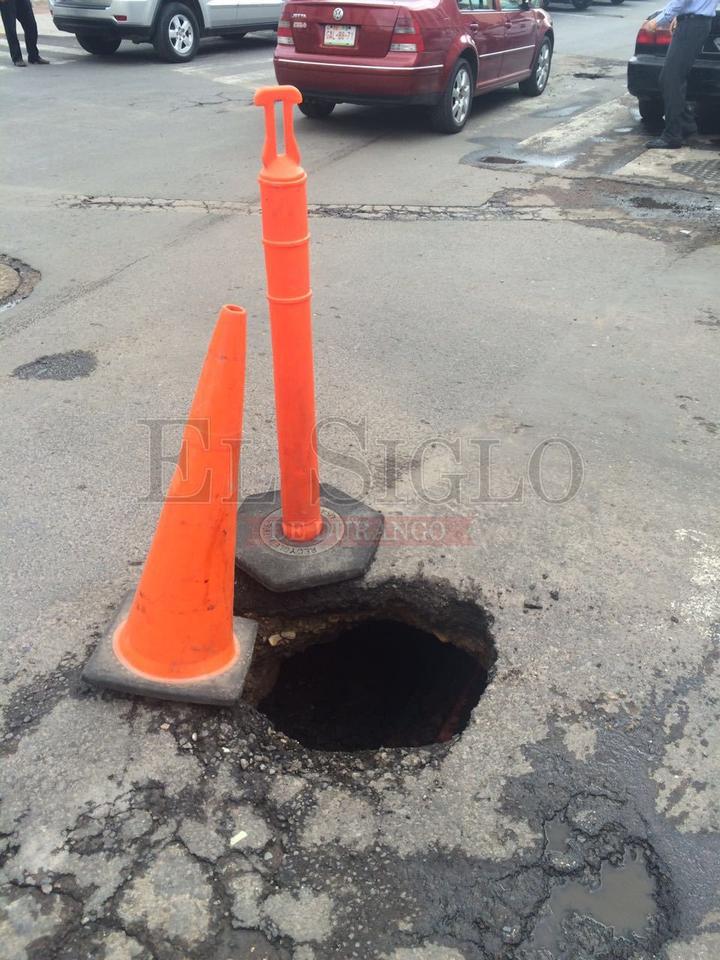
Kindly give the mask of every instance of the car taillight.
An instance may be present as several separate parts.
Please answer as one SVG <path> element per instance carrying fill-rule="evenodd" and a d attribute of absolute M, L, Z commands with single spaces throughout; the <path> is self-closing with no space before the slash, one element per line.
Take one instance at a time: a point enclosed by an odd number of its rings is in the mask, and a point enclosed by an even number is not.
<path fill-rule="evenodd" d="M 417 53 L 424 51 L 424 44 L 422 36 L 418 27 L 409 11 L 401 10 L 398 15 L 390 45 L 390 50 L 394 52 L 408 52 Z"/>
<path fill-rule="evenodd" d="M 653 31 L 641 28 L 637 35 L 636 42 L 638 45 L 651 46 L 669 46 L 672 39 L 672 35 L 671 31 L 667 29 L 659 28 Z"/>
<path fill-rule="evenodd" d="M 283 10 L 281 17 L 278 23 L 277 34 L 277 41 L 278 45 L 286 45 L 290 46 L 294 44 L 292 33 L 291 23 L 289 19 L 285 19 L 287 11 Z"/>

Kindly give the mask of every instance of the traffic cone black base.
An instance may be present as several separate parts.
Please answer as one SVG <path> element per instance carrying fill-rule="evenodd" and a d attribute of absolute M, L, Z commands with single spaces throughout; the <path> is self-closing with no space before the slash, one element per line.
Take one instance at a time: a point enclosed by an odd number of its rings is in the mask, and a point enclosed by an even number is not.
<path fill-rule="evenodd" d="M 279 490 L 250 496 L 241 505 L 238 512 L 236 566 L 272 592 L 287 592 L 345 581 L 363 576 L 374 558 L 384 527 L 383 514 L 329 484 L 320 484 L 320 498 L 323 529 L 319 536 L 309 541 L 292 541 L 283 536 Z"/>
<path fill-rule="evenodd" d="M 114 644 L 115 635 L 128 616 L 134 596 L 131 592 L 124 600 L 116 616 L 85 667 L 82 676 L 85 681 L 96 687 L 122 693 L 142 696 L 154 699 L 180 701 L 218 706 L 230 706 L 236 703 L 240 696 L 253 653 L 258 624 L 251 620 L 237 617 L 233 617 L 233 633 L 237 648 L 237 655 L 231 664 L 215 675 L 171 682 L 166 679 L 155 679 L 128 667 L 117 655 Z"/>

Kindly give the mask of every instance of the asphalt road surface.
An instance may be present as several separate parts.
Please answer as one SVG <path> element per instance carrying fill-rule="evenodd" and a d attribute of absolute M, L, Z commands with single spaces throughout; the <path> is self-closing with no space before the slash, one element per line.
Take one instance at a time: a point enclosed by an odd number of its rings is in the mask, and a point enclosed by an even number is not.
<path fill-rule="evenodd" d="M 249 312 L 249 359 L 241 472 L 243 495 L 272 487 L 276 472 L 272 379 L 257 189 L 263 118 L 251 102 L 255 87 L 272 81 L 272 35 L 205 43 L 193 64 L 157 63 L 151 48 L 124 44 L 116 57 L 97 61 L 41 17 L 41 49 L 53 64 L 19 71 L 0 59 L 0 287 L 10 298 L 0 313 L 2 603 L 0 617 L 3 954 L 11 960 L 497 960 L 715 960 L 720 954 L 720 693 L 717 664 L 720 623 L 718 226 L 720 167 L 712 128 L 682 152 L 644 154 L 644 132 L 623 78 L 637 28 L 654 4 L 628 1 L 621 6 L 555 7 L 557 50 L 548 91 L 533 101 L 510 89 L 478 100 L 464 133 L 448 138 L 429 133 L 422 112 L 339 107 L 328 121 L 296 121 L 311 203 L 315 354 L 323 477 L 384 511 L 392 529 L 364 580 L 308 593 L 274 596 L 239 576 L 235 610 L 260 621 L 257 655 L 245 698 L 233 711 L 163 704 L 94 692 L 80 680 L 81 668 L 137 577 L 151 539 L 179 436 L 218 308 L 235 301 Z"/>

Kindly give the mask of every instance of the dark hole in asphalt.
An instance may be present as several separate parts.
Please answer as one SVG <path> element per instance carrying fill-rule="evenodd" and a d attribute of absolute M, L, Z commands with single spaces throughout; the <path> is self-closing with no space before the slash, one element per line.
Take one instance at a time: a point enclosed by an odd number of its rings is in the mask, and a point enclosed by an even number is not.
<path fill-rule="evenodd" d="M 96 357 L 93 353 L 86 351 L 70 351 L 68 352 L 42 356 L 26 364 L 17 367 L 12 373 L 14 377 L 25 380 L 33 379 L 42 380 L 58 380 L 65 381 L 89 376 L 95 369 L 97 365 Z"/>
<path fill-rule="evenodd" d="M 496 164 L 500 165 L 507 164 L 507 165 L 524 164 L 524 160 L 515 158 L 493 155 L 488 156 L 484 156 L 480 158 L 480 162 L 491 164 Z"/>
<path fill-rule="evenodd" d="M 607 78 L 608 74 L 604 73 L 582 72 L 578 72 L 573 74 L 573 78 L 594 80 L 599 79 L 603 79 Z"/>
<path fill-rule="evenodd" d="M 417 627 L 392 619 L 368 619 L 347 628 L 329 641 L 317 643 L 282 659 L 273 687 L 258 704 L 258 709 L 272 721 L 276 728 L 309 749 L 332 751 L 374 750 L 383 747 L 418 747 L 449 740 L 464 729 L 488 682 L 488 674 L 478 660 L 469 653 Z"/>

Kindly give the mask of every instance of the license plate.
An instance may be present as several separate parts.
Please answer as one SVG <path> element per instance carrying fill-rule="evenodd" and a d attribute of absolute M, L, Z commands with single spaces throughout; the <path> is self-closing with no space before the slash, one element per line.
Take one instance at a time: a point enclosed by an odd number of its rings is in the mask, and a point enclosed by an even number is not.
<path fill-rule="evenodd" d="M 354 46 L 356 39 L 356 27 L 343 25 L 325 25 L 324 44 L 330 46 Z"/>

